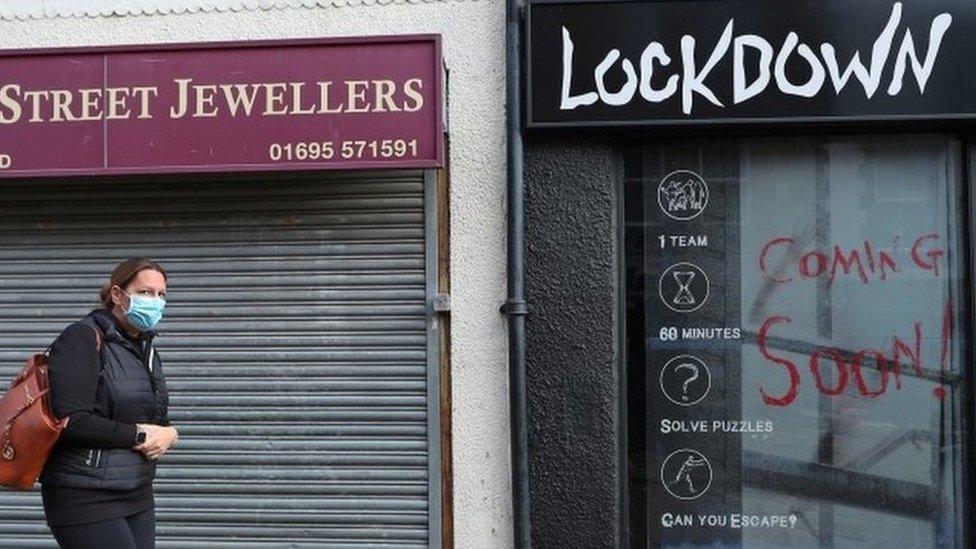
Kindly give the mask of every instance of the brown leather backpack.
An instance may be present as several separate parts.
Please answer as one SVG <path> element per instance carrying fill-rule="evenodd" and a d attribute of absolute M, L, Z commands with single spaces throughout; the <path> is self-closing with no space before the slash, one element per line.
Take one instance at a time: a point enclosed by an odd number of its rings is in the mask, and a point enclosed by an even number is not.
<path fill-rule="evenodd" d="M 49 455 L 61 432 L 68 425 L 68 417 L 59 419 L 54 416 L 50 401 L 48 381 L 48 353 L 39 353 L 30 357 L 21 372 L 12 382 L 0 401 L 0 486 L 29 491 L 37 480 Z M 95 327 L 96 349 L 101 353 L 101 335 Z"/>

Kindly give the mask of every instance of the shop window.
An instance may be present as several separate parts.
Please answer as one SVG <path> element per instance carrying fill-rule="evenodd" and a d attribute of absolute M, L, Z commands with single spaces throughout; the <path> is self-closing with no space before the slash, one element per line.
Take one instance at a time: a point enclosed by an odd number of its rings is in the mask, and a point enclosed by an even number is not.
<path fill-rule="evenodd" d="M 958 139 L 941 135 L 873 135 L 855 136 L 647 142 L 625 152 L 624 212 L 625 319 L 628 527 L 632 547 L 957 547 L 967 543 L 965 478 L 971 373 L 966 362 L 968 312 L 963 187 L 963 146 Z"/>

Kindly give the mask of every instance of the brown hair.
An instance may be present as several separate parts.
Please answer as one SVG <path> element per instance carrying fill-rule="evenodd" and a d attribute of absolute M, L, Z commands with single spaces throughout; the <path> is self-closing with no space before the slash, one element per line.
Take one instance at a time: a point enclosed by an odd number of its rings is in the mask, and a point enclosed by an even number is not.
<path fill-rule="evenodd" d="M 165 281 L 167 278 L 167 272 L 156 262 L 147 258 L 129 258 L 116 266 L 111 275 L 109 282 L 102 287 L 100 294 L 100 298 L 104 307 L 110 309 L 114 306 L 111 297 L 111 288 L 116 285 L 124 289 L 136 276 L 140 272 L 147 269 L 155 270 L 162 274 Z"/>

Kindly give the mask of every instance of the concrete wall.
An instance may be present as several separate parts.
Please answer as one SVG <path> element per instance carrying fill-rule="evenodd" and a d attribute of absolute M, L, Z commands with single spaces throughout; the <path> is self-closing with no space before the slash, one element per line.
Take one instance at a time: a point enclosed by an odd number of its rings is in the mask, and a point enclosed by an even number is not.
<path fill-rule="evenodd" d="M 617 164 L 612 147 L 595 137 L 578 135 L 560 139 L 531 135 L 525 147 L 526 219 L 526 299 L 529 305 L 526 347 L 530 425 L 530 474 L 533 545 L 538 549 L 586 548 L 590 549 L 624 547 L 618 532 L 620 522 L 619 485 L 617 314 Z"/>
<path fill-rule="evenodd" d="M 512 547 L 506 339 L 504 320 L 497 310 L 505 298 L 504 2 L 500 0 L 471 0 L 422 3 L 393 3 L 306 8 L 260 9 L 144 16 L 74 17 L 0 21 L 0 49 L 291 38 L 420 33 L 442 33 L 445 60 L 450 72 L 448 92 L 451 151 L 452 386 L 453 396 L 454 494 L 455 544 L 460 548 Z M 141 4 L 130 0 L 125 6 Z"/>

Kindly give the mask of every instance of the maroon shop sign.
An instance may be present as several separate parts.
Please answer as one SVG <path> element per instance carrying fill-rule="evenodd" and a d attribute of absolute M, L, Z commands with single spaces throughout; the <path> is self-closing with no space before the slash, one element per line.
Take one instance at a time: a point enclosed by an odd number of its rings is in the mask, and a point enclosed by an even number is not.
<path fill-rule="evenodd" d="M 439 36 L 413 36 L 143 47 L 0 52 L 0 177 L 179 172 L 349 169 L 356 168 L 432 168 L 443 164 L 441 53 Z"/>

